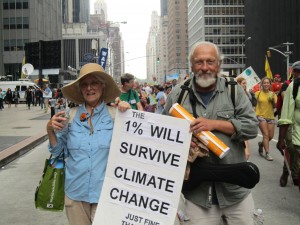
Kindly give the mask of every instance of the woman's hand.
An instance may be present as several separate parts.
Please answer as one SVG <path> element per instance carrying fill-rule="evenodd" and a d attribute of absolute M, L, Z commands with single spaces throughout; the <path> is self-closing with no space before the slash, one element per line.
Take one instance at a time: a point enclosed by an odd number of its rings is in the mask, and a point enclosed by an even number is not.
<path fill-rule="evenodd" d="M 129 103 L 124 101 L 121 101 L 119 97 L 117 97 L 115 101 L 115 102 L 116 103 L 111 105 L 117 107 L 119 111 L 124 112 L 128 109 L 131 109 L 131 107 Z"/>
<path fill-rule="evenodd" d="M 65 128 L 66 124 L 67 124 L 68 118 L 64 117 L 65 113 L 64 111 L 61 111 L 59 112 L 53 116 L 47 124 L 47 131 L 59 131 Z"/>

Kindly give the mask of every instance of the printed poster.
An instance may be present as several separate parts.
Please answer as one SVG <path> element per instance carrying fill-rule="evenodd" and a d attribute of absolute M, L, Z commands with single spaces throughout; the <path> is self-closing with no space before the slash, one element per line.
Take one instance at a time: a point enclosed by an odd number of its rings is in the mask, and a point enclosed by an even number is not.
<path fill-rule="evenodd" d="M 97 210 L 95 216 L 93 225 L 172 225 L 175 221 L 185 170 L 189 149 L 191 137 L 189 130 L 189 123 L 185 120 L 162 115 L 134 110 L 127 110 L 125 113 L 117 112 L 116 117 L 105 179 Z"/>

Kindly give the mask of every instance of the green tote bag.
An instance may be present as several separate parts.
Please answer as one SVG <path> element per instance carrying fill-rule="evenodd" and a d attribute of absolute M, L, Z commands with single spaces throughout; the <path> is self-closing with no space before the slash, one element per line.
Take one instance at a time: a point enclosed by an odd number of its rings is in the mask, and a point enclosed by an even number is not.
<path fill-rule="evenodd" d="M 63 211 L 64 207 L 64 195 L 65 197 L 64 189 L 65 171 L 65 167 L 64 158 L 60 156 L 56 157 L 57 158 L 52 158 L 52 154 L 49 159 L 46 159 L 42 178 L 40 181 L 35 193 L 35 207 L 41 209 L 51 211 Z"/>

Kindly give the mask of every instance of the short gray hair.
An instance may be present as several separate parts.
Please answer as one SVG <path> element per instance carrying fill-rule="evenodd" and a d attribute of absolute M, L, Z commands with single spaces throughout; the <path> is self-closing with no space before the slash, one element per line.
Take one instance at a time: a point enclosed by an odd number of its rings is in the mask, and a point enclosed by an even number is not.
<path fill-rule="evenodd" d="M 197 48 L 202 45 L 209 45 L 214 47 L 217 53 L 217 55 L 218 65 L 220 66 L 222 62 L 224 57 L 219 48 L 217 45 L 211 42 L 205 41 L 202 41 L 195 43 L 191 49 L 189 56 L 190 64 L 193 65 L 193 56 L 196 49 Z"/>

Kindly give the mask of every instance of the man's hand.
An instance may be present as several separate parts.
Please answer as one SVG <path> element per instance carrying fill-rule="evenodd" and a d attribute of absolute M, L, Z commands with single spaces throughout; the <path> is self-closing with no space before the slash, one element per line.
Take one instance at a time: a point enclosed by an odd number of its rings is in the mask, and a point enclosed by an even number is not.
<path fill-rule="evenodd" d="M 282 155 L 284 155 L 284 149 L 286 149 L 285 141 L 284 140 L 280 140 L 278 141 L 276 146 L 278 150 L 279 150 Z"/>
<path fill-rule="evenodd" d="M 198 133 L 200 133 L 202 131 L 210 131 L 215 130 L 215 122 L 214 120 L 210 120 L 203 117 L 200 117 L 196 119 L 190 124 L 190 131 L 197 134 Z"/>

